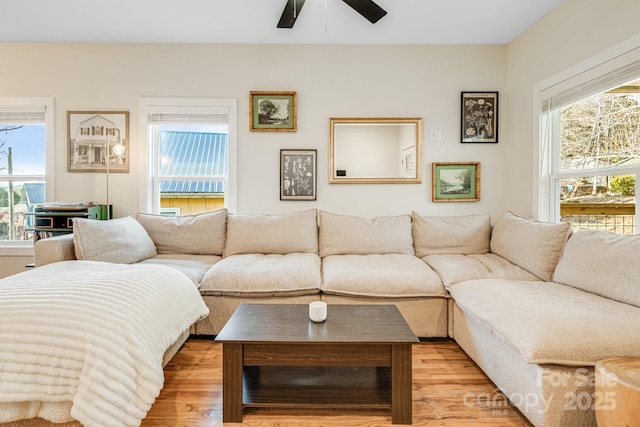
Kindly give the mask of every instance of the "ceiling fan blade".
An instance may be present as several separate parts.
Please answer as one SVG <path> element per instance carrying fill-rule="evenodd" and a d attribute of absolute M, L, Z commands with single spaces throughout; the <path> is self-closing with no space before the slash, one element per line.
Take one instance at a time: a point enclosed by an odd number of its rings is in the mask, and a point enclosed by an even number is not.
<path fill-rule="evenodd" d="M 347 4 L 372 23 L 375 23 L 388 13 L 378 5 L 372 0 L 342 0 Z"/>
<path fill-rule="evenodd" d="M 286 4 L 280 19 L 277 25 L 277 28 L 292 28 L 304 4 L 305 0 L 288 0 Z"/>

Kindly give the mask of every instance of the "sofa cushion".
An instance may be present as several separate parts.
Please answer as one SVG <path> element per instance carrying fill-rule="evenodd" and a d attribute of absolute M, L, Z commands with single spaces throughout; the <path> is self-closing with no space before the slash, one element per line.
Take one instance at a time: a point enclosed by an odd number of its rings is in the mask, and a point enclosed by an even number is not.
<path fill-rule="evenodd" d="M 80 260 L 90 260 L 126 264 L 134 263 L 144 259 L 152 257 L 157 254 L 155 246 L 145 229 L 131 216 L 105 221 L 82 218 L 73 218 L 73 230 L 74 249 L 76 258 Z"/>
<path fill-rule="evenodd" d="M 606 298 L 568 286 L 552 282 L 515 281 L 496 279 L 482 279 L 458 283 L 449 288 L 451 295 L 466 316 L 470 316 L 485 326 L 489 331 L 520 352 L 529 364 L 558 364 L 572 366 L 593 366 L 598 360 L 613 357 L 637 356 L 640 352 L 640 310 L 636 307 Z"/>
<path fill-rule="evenodd" d="M 190 254 L 213 255 L 222 255 L 224 248 L 226 237 L 227 209 L 222 209 L 215 211 L 195 215 L 173 216 L 139 213 L 135 217 L 145 229 L 155 244 L 158 254 Z"/>
<path fill-rule="evenodd" d="M 495 224 L 491 237 L 490 246 L 491 252 L 495 253 L 530 272 L 545 281 L 551 281 L 553 272 L 563 251 L 564 245 L 572 230 L 571 224 L 567 222 L 559 223 L 544 222 L 517 215 L 508 210 Z"/>
<path fill-rule="evenodd" d="M 317 254 L 307 253 L 293 253 L 289 254 L 241 254 L 225 257 L 214 265 L 205 275 L 201 282 L 200 293 L 205 296 L 260 297 L 287 296 L 317 294 L 320 290 L 321 274 L 320 259 Z"/>
<path fill-rule="evenodd" d="M 341 215 L 320 211 L 320 256 L 351 254 L 359 255 L 374 254 L 414 254 L 412 236 L 411 215 L 384 216 L 371 219 L 345 215 Z"/>
<path fill-rule="evenodd" d="M 317 213 L 316 208 L 304 211 L 289 214 L 271 215 L 249 214 L 243 215 L 230 213 L 227 224 L 227 238 L 224 257 L 237 254 L 277 254 L 300 253 L 318 253 L 318 236 Z"/>
<path fill-rule="evenodd" d="M 421 258 L 428 255 L 437 254 L 479 254 L 488 253 L 490 249 L 490 237 L 491 231 L 490 216 L 486 214 L 447 217 L 441 216 L 423 216 L 414 211 L 412 215 L 413 223 L 413 240 L 416 256 Z"/>
<path fill-rule="evenodd" d="M 537 276 L 512 263 L 504 258 L 496 254 L 488 253 L 486 254 L 475 254 L 463 255 L 459 254 L 431 255 L 422 258 L 430 267 L 438 273 L 446 287 L 468 280 L 487 278 L 495 278 L 515 280 L 537 281 L 540 280 Z"/>
<path fill-rule="evenodd" d="M 369 255 L 330 255 L 322 259 L 322 272 L 323 278 L 322 291 L 328 294 L 399 298 L 414 297 L 447 297 L 446 292 L 438 275 L 421 260 L 412 255 L 400 254 L 371 254 Z"/>
<path fill-rule="evenodd" d="M 640 307 L 640 235 L 619 235 L 604 231 L 579 229 L 568 240 L 562 256 L 554 273 L 554 281 L 574 287 L 625 303 Z"/>
<path fill-rule="evenodd" d="M 215 255 L 202 255 L 180 254 L 159 254 L 155 256 L 141 261 L 139 263 L 158 264 L 174 268 L 182 272 L 189 277 L 194 284 L 199 287 L 203 277 L 212 266 L 221 259 L 221 256 Z"/>

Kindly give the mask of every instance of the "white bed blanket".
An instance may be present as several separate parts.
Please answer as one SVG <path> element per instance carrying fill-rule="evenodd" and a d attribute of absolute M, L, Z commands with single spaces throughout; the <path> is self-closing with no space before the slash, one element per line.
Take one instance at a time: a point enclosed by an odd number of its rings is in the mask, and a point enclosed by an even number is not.
<path fill-rule="evenodd" d="M 0 422 L 8 422 L 23 418 L 39 417 L 55 422 L 69 421 L 69 416 L 87 426 L 139 426 L 159 393 L 164 381 L 162 362 L 163 354 L 189 326 L 209 313 L 194 283 L 182 273 L 166 266 L 138 264 L 127 265 L 88 261 L 66 261 L 47 265 L 0 280 Z M 67 414 L 49 410 L 52 405 L 71 408 Z M 29 408 L 28 414 L 19 408 Z"/>

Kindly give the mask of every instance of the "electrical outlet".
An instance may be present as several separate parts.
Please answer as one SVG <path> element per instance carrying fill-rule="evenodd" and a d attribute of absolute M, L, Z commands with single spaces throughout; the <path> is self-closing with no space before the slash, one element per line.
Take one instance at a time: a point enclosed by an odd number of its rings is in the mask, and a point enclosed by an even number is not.
<path fill-rule="evenodd" d="M 430 140 L 433 141 L 441 141 L 442 139 L 442 131 L 440 130 L 431 130 L 430 133 Z"/>

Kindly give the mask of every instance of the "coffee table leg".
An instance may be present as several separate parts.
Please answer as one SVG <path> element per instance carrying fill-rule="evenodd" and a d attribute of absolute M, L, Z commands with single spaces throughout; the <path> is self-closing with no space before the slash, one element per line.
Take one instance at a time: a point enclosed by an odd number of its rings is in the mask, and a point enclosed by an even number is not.
<path fill-rule="evenodd" d="M 243 397 L 243 386 L 242 382 L 243 366 L 243 349 L 242 344 L 230 343 L 223 343 L 223 422 L 238 423 L 242 422 L 243 414 L 242 415 L 243 405 L 242 399 Z"/>
<path fill-rule="evenodd" d="M 412 424 L 412 348 L 411 344 L 394 344 L 392 348 L 391 373 L 392 377 L 392 424 Z"/>

